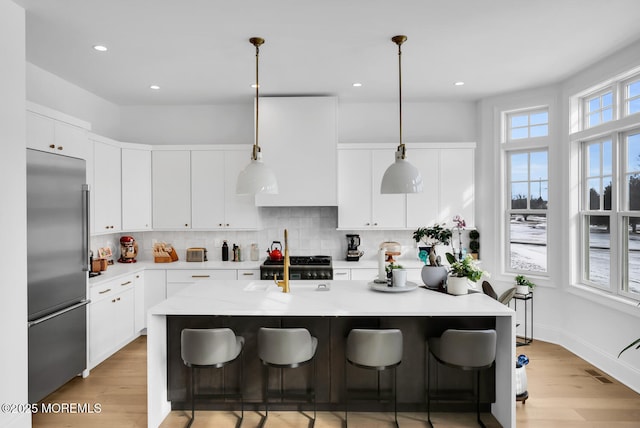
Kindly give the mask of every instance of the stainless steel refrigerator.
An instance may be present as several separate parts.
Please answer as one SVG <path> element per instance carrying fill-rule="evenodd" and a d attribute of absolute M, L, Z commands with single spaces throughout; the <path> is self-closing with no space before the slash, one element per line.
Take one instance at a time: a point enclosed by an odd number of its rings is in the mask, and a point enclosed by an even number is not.
<path fill-rule="evenodd" d="M 87 324 L 86 320 L 88 255 L 89 251 L 89 199 L 84 160 L 35 150 L 27 149 L 27 222 L 28 278 L 28 370 L 28 398 L 31 403 L 37 402 L 86 369 Z"/>

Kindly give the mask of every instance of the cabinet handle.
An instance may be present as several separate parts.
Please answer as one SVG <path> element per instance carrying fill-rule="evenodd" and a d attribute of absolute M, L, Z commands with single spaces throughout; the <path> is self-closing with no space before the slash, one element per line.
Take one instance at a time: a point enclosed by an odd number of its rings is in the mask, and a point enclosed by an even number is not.
<path fill-rule="evenodd" d="M 228 223 L 227 222 L 226 227 L 229 227 L 231 225 Z"/>
<path fill-rule="evenodd" d="M 222 227 L 224 225 L 221 223 L 219 223 L 219 227 Z"/>
<path fill-rule="evenodd" d="M 189 224 L 185 223 L 185 227 L 188 227 L 188 225 Z"/>
<path fill-rule="evenodd" d="M 115 300 L 119 301 L 122 299 L 119 297 Z"/>
<path fill-rule="evenodd" d="M 115 303 L 116 301 L 116 299 L 112 299 L 112 303 Z"/>
<path fill-rule="evenodd" d="M 208 278 L 211 276 L 209 275 L 192 275 L 192 278 Z"/>
<path fill-rule="evenodd" d="M 343 276 L 348 274 L 345 272 L 337 272 L 333 274 L 337 276 Z"/>
<path fill-rule="evenodd" d="M 54 144 L 50 144 L 49 147 L 49 148 L 54 149 L 55 149 L 55 145 Z"/>
<path fill-rule="evenodd" d="M 376 226 L 379 224 L 376 222 L 372 225 Z"/>
<path fill-rule="evenodd" d="M 367 226 L 370 226 L 370 223 L 368 222 L 364 224 Z"/>
<path fill-rule="evenodd" d="M 136 278 L 140 278 L 140 276 L 138 275 L 136 275 Z"/>
<path fill-rule="evenodd" d="M 57 149 L 59 150 L 63 150 L 63 146 L 58 146 Z"/>
<path fill-rule="evenodd" d="M 128 281 L 124 283 L 121 283 L 121 286 L 125 286 L 131 284 L 131 281 Z"/>
<path fill-rule="evenodd" d="M 99 292 L 99 294 L 103 294 L 107 293 L 111 291 L 110 287 L 109 289 L 104 290 Z"/>
<path fill-rule="evenodd" d="M 244 272 L 243 275 L 246 276 L 252 276 L 255 274 L 252 272 Z"/>

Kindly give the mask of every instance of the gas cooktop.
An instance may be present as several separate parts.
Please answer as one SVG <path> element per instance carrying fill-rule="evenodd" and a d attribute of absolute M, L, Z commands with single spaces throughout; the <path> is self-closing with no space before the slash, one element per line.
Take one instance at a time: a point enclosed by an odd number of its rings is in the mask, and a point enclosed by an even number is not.
<path fill-rule="evenodd" d="M 331 256 L 316 255 L 314 256 L 290 256 L 290 265 L 293 266 L 331 266 Z M 272 265 L 283 265 L 285 260 L 274 261 L 267 258 L 263 264 L 267 266 Z"/>
<path fill-rule="evenodd" d="M 331 256 L 294 256 L 290 257 L 289 278 L 293 280 L 301 279 L 303 280 L 324 279 L 328 280 L 333 279 L 333 275 L 332 260 Z M 271 279 L 275 277 L 282 278 L 283 276 L 284 260 L 274 261 L 267 258 L 260 268 L 262 279 Z"/>

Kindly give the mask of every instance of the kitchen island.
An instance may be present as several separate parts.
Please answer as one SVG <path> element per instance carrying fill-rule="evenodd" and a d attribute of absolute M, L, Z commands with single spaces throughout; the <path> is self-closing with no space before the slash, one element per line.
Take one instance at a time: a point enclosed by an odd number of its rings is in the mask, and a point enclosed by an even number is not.
<path fill-rule="evenodd" d="M 325 281 L 326 287 L 320 287 L 317 281 L 291 281 L 291 293 L 285 294 L 270 281 L 203 281 L 185 289 L 149 310 L 147 317 L 148 353 L 148 427 L 157 427 L 171 410 L 171 396 L 181 392 L 172 390 L 172 367 L 182 363 L 176 358 L 175 336 L 183 326 L 230 326 L 247 339 L 245 363 L 260 367 L 255 360 L 255 335 L 260 325 L 301 325 L 316 326 L 320 334 L 310 329 L 319 339 L 318 358 L 327 361 L 326 371 L 329 379 L 344 371 L 344 356 L 340 354 L 344 333 L 353 327 L 401 328 L 405 337 L 403 364 L 399 368 L 399 401 L 415 402 L 418 396 L 423 397 L 423 383 L 410 368 L 423 367 L 426 335 L 439 334 L 443 328 L 489 324 L 497 330 L 498 340 L 493 389 L 495 399 L 490 410 L 503 427 L 515 427 L 515 392 L 513 381 L 515 354 L 515 326 L 514 311 L 481 293 L 454 296 L 420 288 L 408 292 L 396 293 L 373 291 L 367 281 Z M 328 404 L 340 405 L 340 387 L 319 385 L 319 403 L 325 396 Z M 257 386 L 248 385 L 250 395 Z M 246 328 L 253 324 L 251 331 Z"/>

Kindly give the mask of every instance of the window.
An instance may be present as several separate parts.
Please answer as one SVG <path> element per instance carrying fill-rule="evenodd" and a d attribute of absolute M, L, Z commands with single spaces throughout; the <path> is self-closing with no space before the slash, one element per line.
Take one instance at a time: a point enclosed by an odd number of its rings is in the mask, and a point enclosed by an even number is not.
<path fill-rule="evenodd" d="M 584 247 L 582 280 L 586 284 L 638 298 L 640 297 L 640 210 L 640 129 L 628 132 L 616 132 L 611 138 L 582 142 L 583 158 L 583 197 L 581 217 L 583 226 Z M 618 265 L 622 268 L 618 276 Z"/>
<path fill-rule="evenodd" d="M 640 112 L 640 79 L 636 79 L 629 82 L 625 84 L 624 109 L 625 115 L 631 115 Z"/>
<path fill-rule="evenodd" d="M 523 139 L 548 136 L 548 111 L 544 109 L 542 110 L 533 110 L 529 111 L 508 113 L 506 116 L 507 126 L 507 141 L 521 140 Z"/>
<path fill-rule="evenodd" d="M 548 150 L 538 150 L 536 151 L 511 151 L 507 153 L 508 179 L 508 191 L 510 198 L 506 217 L 508 221 L 507 232 L 508 238 L 507 265 L 508 269 L 514 271 L 547 272 L 547 219 L 548 197 Z"/>
<path fill-rule="evenodd" d="M 608 88 L 597 93 L 588 96 L 583 99 L 584 122 L 584 127 L 589 128 L 608 122 L 614 119 L 614 100 L 613 89 Z"/>

